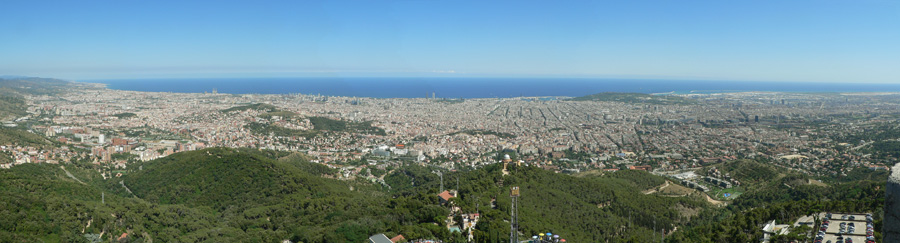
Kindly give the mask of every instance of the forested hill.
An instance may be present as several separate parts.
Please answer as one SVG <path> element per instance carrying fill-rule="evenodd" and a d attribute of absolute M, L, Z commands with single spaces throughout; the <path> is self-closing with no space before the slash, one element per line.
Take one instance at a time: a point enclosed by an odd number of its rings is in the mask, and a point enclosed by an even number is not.
<path fill-rule="evenodd" d="M 96 166 L 85 160 L 66 165 L 67 169 L 84 183 L 72 179 L 56 164 L 27 164 L 0 171 L 0 242 L 87 242 L 87 238 L 101 238 L 105 241 L 112 241 L 127 232 L 126 242 L 144 242 L 151 239 L 158 242 L 280 242 L 286 239 L 296 242 L 361 242 L 374 233 L 400 234 L 413 238 L 438 238 L 453 242 L 450 233 L 440 225 L 448 210 L 440 205 L 434 195 L 425 194 L 402 197 L 388 197 L 381 187 L 361 180 L 342 181 L 320 177 L 334 173 L 329 168 L 303 161 L 300 157 L 281 152 L 240 149 L 213 148 L 181 153 L 162 159 L 133 165 L 123 172 L 126 176 L 103 179 L 95 172 Z"/>
<path fill-rule="evenodd" d="M 161 204 L 183 204 L 193 207 L 209 207 L 226 215 L 248 210 L 263 218 L 274 228 L 307 227 L 338 230 L 342 227 L 356 228 L 357 232 L 341 232 L 340 238 L 352 239 L 380 232 L 410 236 L 433 237 L 450 241 L 461 239 L 461 235 L 451 234 L 441 226 L 449 211 L 437 201 L 440 180 L 431 169 L 415 165 L 404 166 L 387 175 L 385 179 L 391 190 L 319 177 L 296 166 L 310 164 L 305 162 L 286 163 L 272 159 L 283 156 L 278 154 L 265 155 L 255 150 L 216 148 L 177 154 L 147 164 L 140 170 L 122 178 L 138 198 Z M 651 241 L 660 239 L 660 234 L 654 234 L 653 228 L 671 230 L 678 224 L 688 221 L 692 213 L 707 206 L 699 196 L 676 198 L 641 194 L 643 190 L 663 184 L 665 180 L 641 171 L 624 171 L 612 174 L 582 178 L 559 174 L 533 167 L 519 167 L 505 177 L 496 165 L 461 173 L 447 172 L 445 179 L 460 177 L 460 197 L 453 200 L 467 213 L 481 212 L 484 216 L 475 237 L 477 242 L 494 242 L 508 240 L 510 199 L 508 195 L 510 186 L 519 186 L 522 191 L 519 208 L 522 238 L 550 230 L 576 242 L 614 241 L 621 240 Z M 355 223 L 368 217 L 376 221 L 364 226 Z M 303 219 L 283 218 L 279 214 L 304 215 Z M 353 185 L 364 190 L 350 190 Z M 317 237 L 306 241 L 318 242 Z M 491 209 L 491 198 L 496 200 Z"/>
<path fill-rule="evenodd" d="M 23 116 L 27 114 L 24 99 L 12 95 L 0 94 L 0 120 L 11 120 Z"/>
<path fill-rule="evenodd" d="M 316 176 L 306 172 L 296 165 L 268 158 L 259 153 L 252 153 L 250 148 L 241 150 L 222 148 L 214 148 L 196 152 L 177 153 L 144 165 L 143 169 L 127 175 L 122 178 L 136 196 L 152 202 L 166 204 L 185 204 L 191 206 L 208 206 L 220 211 L 230 206 L 241 206 L 246 207 L 277 204 L 288 196 L 310 198 L 318 198 L 348 196 L 349 192 L 345 183 Z"/>
<path fill-rule="evenodd" d="M 642 192 L 666 183 L 665 179 L 640 171 L 625 170 L 612 173 L 595 173 L 582 177 L 560 174 L 529 166 L 510 166 L 506 176 L 499 164 L 469 170 L 449 171 L 412 164 L 389 168 L 384 179 L 390 187 L 360 179 L 340 180 L 327 178 L 336 174 L 334 169 L 304 161 L 304 156 L 267 150 L 212 148 L 175 154 L 165 158 L 131 165 L 121 177 L 103 179 L 96 172 L 97 167 L 86 160 L 67 164 L 64 171 L 58 164 L 27 164 L 0 171 L 0 242 L 85 242 L 90 237 L 101 237 L 105 242 L 128 232 L 127 242 L 142 242 L 149 239 L 159 242 L 279 242 L 286 239 L 296 242 L 363 242 L 370 235 L 384 233 L 390 237 L 401 234 L 410 239 L 424 238 L 439 239 L 445 242 L 465 242 L 465 236 L 447 230 L 447 216 L 456 217 L 438 199 L 441 183 L 437 172 L 442 170 L 445 190 L 459 188 L 459 197 L 450 199 L 465 213 L 481 213 L 474 235 L 474 242 L 508 242 L 511 199 L 508 192 L 513 185 L 520 188 L 519 206 L 520 238 L 524 239 L 540 232 L 553 232 L 572 242 L 657 242 L 665 231 L 669 242 L 747 242 L 761 237 L 759 225 L 773 219 L 791 220 L 802 215 L 823 210 L 852 211 L 882 208 L 884 195 L 883 182 L 867 181 L 821 185 L 810 184 L 806 176 L 790 173 L 760 182 L 726 208 L 711 208 L 703 195 L 695 192 L 682 197 L 670 197 Z M 735 168 L 769 170 L 744 161 L 720 166 L 728 170 Z M 744 179 L 753 178 L 759 174 L 746 174 Z"/>
<path fill-rule="evenodd" d="M 855 176 L 852 181 L 844 182 L 823 183 L 814 180 L 827 178 L 815 178 L 755 161 L 743 160 L 736 160 L 714 165 L 725 173 L 729 173 L 735 178 L 742 181 L 748 190 L 726 207 L 700 212 L 699 217 L 684 225 L 666 239 L 667 242 L 751 242 L 762 238 L 763 234 L 760 227 L 771 220 L 776 220 L 778 224 L 791 224 L 799 217 L 820 212 L 848 212 L 871 213 L 875 216 L 876 238 L 880 239 L 881 217 L 884 205 L 886 173 L 861 168 L 850 173 Z M 794 234 L 783 236 L 772 242 L 802 242 L 809 239 L 802 235 Z"/>
<path fill-rule="evenodd" d="M 450 189 L 456 186 L 455 178 L 459 177 L 460 197 L 453 199 L 466 213 L 479 211 L 483 216 L 476 228 L 476 242 L 508 242 L 511 199 L 509 195 L 511 186 L 518 186 L 520 190 L 519 204 L 520 240 L 542 232 L 552 232 L 572 242 L 647 242 L 660 241 L 662 229 L 670 231 L 677 225 L 687 222 L 692 215 L 709 205 L 697 194 L 684 197 L 665 197 L 654 194 L 646 195 L 641 192 L 647 188 L 661 186 L 666 180 L 642 171 L 623 171 L 591 177 L 576 177 L 544 170 L 536 167 L 510 167 L 509 175 L 503 176 L 501 165 L 493 165 L 475 170 L 444 174 L 445 188 Z M 436 193 L 439 186 L 438 176 L 425 167 L 408 166 L 389 175 L 384 179 L 395 189 L 394 194 L 427 190 L 431 193 Z"/>
<path fill-rule="evenodd" d="M 285 239 L 295 242 L 363 242 L 371 234 L 384 233 L 389 236 L 401 234 L 410 239 L 423 238 L 441 239 L 447 242 L 466 242 L 463 235 L 448 231 L 446 219 L 451 215 L 448 207 L 440 203 L 437 196 L 440 181 L 431 168 L 410 164 L 395 168 L 385 178 L 390 188 L 362 180 L 339 180 L 327 178 L 335 174 L 333 169 L 303 161 L 303 156 L 266 150 L 212 148 L 180 153 L 165 158 L 129 166 L 122 177 L 103 179 L 95 172 L 96 166 L 84 160 L 66 165 L 67 170 L 48 164 L 28 164 L 0 171 L 0 241 L 37 242 L 84 242 L 89 237 L 101 237 L 105 241 L 128 232 L 128 243 L 150 239 L 160 242 L 278 242 Z M 460 196 L 451 200 L 461 208 L 463 213 L 481 213 L 482 219 L 476 228 L 475 242 L 499 242 L 509 238 L 510 185 L 520 186 L 522 193 L 519 205 L 522 238 L 541 232 L 554 232 L 573 242 L 590 242 L 655 241 L 661 238 L 653 229 L 671 229 L 707 205 L 696 196 L 672 197 L 642 194 L 642 190 L 664 183 L 663 179 L 644 172 L 628 171 L 589 177 L 575 177 L 531 167 L 512 167 L 509 175 L 502 175 L 499 164 L 464 172 L 444 171 L 445 185 L 451 189 L 450 178 L 460 177 Z M 67 175 L 70 171 L 77 180 Z"/>

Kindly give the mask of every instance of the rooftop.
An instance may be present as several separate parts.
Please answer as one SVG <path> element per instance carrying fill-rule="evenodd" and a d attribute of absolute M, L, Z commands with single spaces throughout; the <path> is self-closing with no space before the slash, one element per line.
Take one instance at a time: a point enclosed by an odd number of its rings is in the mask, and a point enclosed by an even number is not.
<path fill-rule="evenodd" d="M 392 241 L 383 234 L 377 234 L 369 237 L 369 243 L 393 243 Z"/>
<path fill-rule="evenodd" d="M 443 200 L 448 201 L 449 199 L 455 197 L 448 191 L 446 190 L 437 195 L 443 199 Z"/>

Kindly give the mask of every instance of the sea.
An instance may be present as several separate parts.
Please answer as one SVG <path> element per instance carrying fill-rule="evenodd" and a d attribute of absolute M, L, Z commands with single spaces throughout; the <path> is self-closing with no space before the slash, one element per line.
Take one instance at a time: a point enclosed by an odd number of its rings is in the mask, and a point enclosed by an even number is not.
<path fill-rule="evenodd" d="M 498 98 L 564 96 L 575 97 L 604 92 L 631 92 L 653 94 L 674 93 L 678 94 L 742 92 L 752 91 L 789 92 L 900 92 L 900 84 L 821 83 L 801 82 L 687 80 L 552 78 L 381 78 L 330 78 L 230 78 L 148 79 L 84 80 L 79 82 L 104 83 L 108 89 L 157 92 L 199 93 L 216 91 L 220 93 L 241 94 L 304 94 L 334 96 L 387 98 Z"/>

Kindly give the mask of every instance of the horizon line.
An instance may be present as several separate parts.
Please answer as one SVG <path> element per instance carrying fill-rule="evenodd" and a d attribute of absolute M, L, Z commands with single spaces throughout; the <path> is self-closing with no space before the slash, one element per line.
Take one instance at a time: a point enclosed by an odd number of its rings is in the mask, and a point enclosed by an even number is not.
<path fill-rule="evenodd" d="M 900 82 L 880 82 L 864 81 L 860 82 L 846 81 L 797 80 L 766 80 L 719 78 L 703 77 L 678 77 L 656 76 L 627 75 L 617 76 L 613 75 L 609 76 L 572 76 L 538 75 L 523 76 L 519 75 L 474 75 L 450 76 L 446 75 L 442 76 L 406 76 L 400 75 L 394 76 L 372 75 L 322 76 L 264 76 L 224 77 L 215 75 L 194 77 L 189 76 L 175 77 L 137 77 L 115 78 L 80 78 L 76 79 L 22 75 L 0 75 L 0 79 L 23 78 L 48 78 L 76 82 L 96 83 L 96 81 L 116 81 L 139 80 L 172 80 L 176 79 L 187 80 L 198 80 L 221 79 L 233 80 L 238 79 L 362 79 L 366 78 L 375 79 L 512 79 L 535 80 L 545 79 L 568 80 L 631 80 L 654 81 L 704 81 L 768 83 L 804 83 L 835 84 L 857 84 L 880 85 L 900 85 Z"/>
<path fill-rule="evenodd" d="M 249 76 L 247 77 L 164 77 L 110 78 L 72 79 L 60 79 L 65 81 L 94 83 L 93 81 L 130 81 L 153 80 L 205 80 L 218 79 L 227 80 L 250 79 L 496 79 L 549 80 L 624 80 L 647 81 L 680 81 L 737 82 L 760 83 L 799 83 L 822 84 L 855 84 L 878 85 L 900 85 L 900 82 L 862 82 L 840 81 L 807 81 L 785 80 L 762 80 L 740 79 L 693 78 L 676 78 L 648 77 L 644 78 L 640 77 L 554 77 L 550 76 L 536 77 L 506 76 L 273 76 Z M 45 78 L 43 77 L 29 77 L 32 78 Z"/>

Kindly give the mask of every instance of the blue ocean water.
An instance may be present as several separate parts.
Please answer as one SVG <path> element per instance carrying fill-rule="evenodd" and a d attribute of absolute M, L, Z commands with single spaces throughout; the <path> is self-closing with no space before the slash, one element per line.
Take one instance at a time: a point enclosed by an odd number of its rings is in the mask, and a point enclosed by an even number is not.
<path fill-rule="evenodd" d="M 204 78 L 200 79 L 141 79 L 93 80 L 81 82 L 105 83 L 109 89 L 140 91 L 194 93 L 210 92 L 214 89 L 221 93 L 242 94 L 288 94 L 293 93 L 382 98 L 412 98 L 431 97 L 433 92 L 437 98 L 505 98 L 525 96 L 580 96 L 602 92 L 675 93 L 700 93 L 756 91 L 801 92 L 900 92 L 900 84 L 868 84 L 832 83 L 732 81 L 623 79 L 531 78 Z"/>

